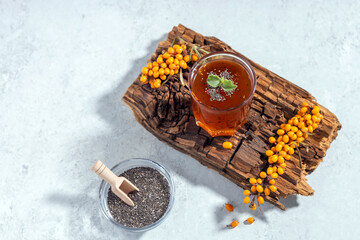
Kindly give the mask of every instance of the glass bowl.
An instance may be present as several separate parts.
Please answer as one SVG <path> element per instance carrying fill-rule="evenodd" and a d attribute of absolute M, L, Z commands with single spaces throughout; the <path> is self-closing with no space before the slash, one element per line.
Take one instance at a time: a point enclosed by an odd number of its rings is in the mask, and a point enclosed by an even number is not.
<path fill-rule="evenodd" d="M 170 198 L 168 207 L 165 213 L 160 219 L 153 223 L 147 226 L 139 228 L 134 228 L 125 226 L 115 220 L 111 214 L 107 204 L 108 193 L 110 186 L 108 183 L 103 180 L 101 183 L 99 191 L 100 207 L 101 211 L 105 217 L 117 226 L 127 231 L 136 232 L 140 232 L 147 231 L 156 227 L 164 221 L 168 215 L 174 203 L 174 197 L 175 191 L 173 182 L 167 170 L 161 165 L 151 160 L 139 158 L 135 158 L 131 159 L 125 160 L 119 163 L 110 169 L 117 175 L 119 175 L 127 170 L 137 167 L 149 167 L 154 169 L 160 172 L 164 176 L 167 181 L 169 185 L 170 193 Z"/>

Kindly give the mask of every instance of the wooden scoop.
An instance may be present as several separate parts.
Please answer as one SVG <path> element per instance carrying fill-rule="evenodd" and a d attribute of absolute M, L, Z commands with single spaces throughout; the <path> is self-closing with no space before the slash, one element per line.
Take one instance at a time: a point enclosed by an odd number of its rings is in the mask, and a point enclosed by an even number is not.
<path fill-rule="evenodd" d="M 117 176 L 99 160 L 93 165 L 94 166 L 90 169 L 93 171 L 108 183 L 110 184 L 112 192 L 127 204 L 133 207 L 134 207 L 134 205 L 133 201 L 129 198 L 128 194 L 133 191 L 140 191 L 137 187 L 124 177 L 119 177 Z"/>

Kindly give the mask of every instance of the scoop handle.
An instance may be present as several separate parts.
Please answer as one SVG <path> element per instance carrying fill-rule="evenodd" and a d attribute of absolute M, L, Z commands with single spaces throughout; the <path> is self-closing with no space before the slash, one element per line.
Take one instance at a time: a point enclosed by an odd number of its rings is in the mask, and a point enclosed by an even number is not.
<path fill-rule="evenodd" d="M 112 186 L 115 186 L 116 181 L 118 177 L 104 164 L 99 160 L 93 165 L 94 166 L 90 169 L 93 171 L 108 183 Z"/>

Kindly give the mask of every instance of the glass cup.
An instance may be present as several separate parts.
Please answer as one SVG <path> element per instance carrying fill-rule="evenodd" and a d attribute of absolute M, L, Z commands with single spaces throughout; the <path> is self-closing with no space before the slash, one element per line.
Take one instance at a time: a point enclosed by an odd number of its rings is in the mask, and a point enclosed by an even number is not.
<path fill-rule="evenodd" d="M 197 125 L 201 127 L 209 133 L 212 137 L 219 136 L 233 136 L 238 128 L 246 122 L 251 105 L 252 99 L 253 98 L 256 86 L 256 78 L 255 73 L 250 63 L 243 57 L 238 54 L 230 52 L 214 52 L 200 58 L 193 66 L 189 76 L 189 83 L 192 100 L 192 109 Z M 217 60 L 226 60 L 234 62 L 240 65 L 244 68 L 250 79 L 251 85 L 251 90 L 249 96 L 238 105 L 234 107 L 226 109 L 220 109 L 209 106 L 203 103 L 194 95 L 193 90 L 194 82 L 199 71 L 203 66 L 210 62 Z"/>
<path fill-rule="evenodd" d="M 156 227 L 163 222 L 168 215 L 174 203 L 174 195 L 175 193 L 174 184 L 168 172 L 164 167 L 157 163 L 151 160 L 139 158 L 135 158 L 120 162 L 111 169 L 117 176 L 129 169 L 137 167 L 149 167 L 155 169 L 161 173 L 167 181 L 169 185 L 170 191 L 170 199 L 168 207 L 165 213 L 160 219 L 153 223 L 147 226 L 140 228 L 133 228 L 125 226 L 115 220 L 111 214 L 107 202 L 108 192 L 110 188 L 109 184 L 103 180 L 101 183 L 99 191 L 100 207 L 101 211 L 107 219 L 117 226 L 127 231 L 134 232 L 140 232 L 147 231 Z"/>

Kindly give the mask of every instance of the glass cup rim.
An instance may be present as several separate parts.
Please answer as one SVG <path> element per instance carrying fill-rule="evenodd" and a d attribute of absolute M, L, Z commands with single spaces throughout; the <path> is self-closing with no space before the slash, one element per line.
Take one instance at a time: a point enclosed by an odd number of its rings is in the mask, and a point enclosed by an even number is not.
<path fill-rule="evenodd" d="M 208 108 L 212 109 L 216 111 L 227 111 L 236 109 L 244 105 L 253 98 L 256 88 L 257 84 L 255 72 L 252 66 L 247 59 L 240 54 L 239 53 L 224 51 L 217 51 L 205 55 L 201 57 L 198 61 L 196 61 L 192 68 L 191 68 L 188 81 L 189 81 L 189 89 L 191 97 L 200 104 Z M 216 56 L 216 55 L 223 56 L 228 56 L 236 58 L 240 60 L 240 64 L 244 67 L 248 74 L 250 78 L 252 85 L 253 85 L 252 90 L 250 94 L 247 99 L 246 99 L 240 104 L 236 106 L 230 108 L 224 109 L 220 109 L 213 107 L 207 105 L 200 101 L 195 98 L 192 91 L 192 87 L 191 80 L 194 76 L 194 71 L 201 66 L 202 62 L 211 57 Z"/>
<path fill-rule="evenodd" d="M 127 231 L 132 232 L 142 232 L 150 230 L 156 227 L 162 223 L 168 216 L 171 209 L 174 203 L 174 199 L 175 189 L 173 181 L 168 171 L 160 164 L 152 160 L 144 158 L 132 158 L 130 159 L 124 160 L 115 165 L 111 169 L 112 172 L 122 166 L 120 165 L 126 165 L 132 162 L 137 166 L 132 166 L 130 169 L 134 167 L 141 167 L 141 163 L 149 164 L 151 166 L 144 166 L 147 167 L 151 167 L 160 172 L 168 182 L 170 190 L 170 197 L 169 204 L 164 214 L 155 222 L 149 225 L 139 228 L 134 228 L 125 226 L 115 220 L 108 210 L 107 203 L 103 203 L 102 199 L 105 197 L 105 200 L 107 200 L 107 196 L 104 196 L 103 195 L 103 189 L 106 188 L 105 194 L 107 194 L 108 190 L 111 186 L 103 180 L 102 181 L 99 188 L 99 199 L 100 209 L 106 219 L 110 220 L 114 224 L 119 227 Z M 125 169 L 125 171 L 129 169 Z"/>

